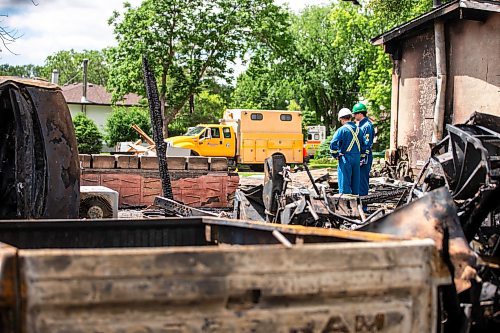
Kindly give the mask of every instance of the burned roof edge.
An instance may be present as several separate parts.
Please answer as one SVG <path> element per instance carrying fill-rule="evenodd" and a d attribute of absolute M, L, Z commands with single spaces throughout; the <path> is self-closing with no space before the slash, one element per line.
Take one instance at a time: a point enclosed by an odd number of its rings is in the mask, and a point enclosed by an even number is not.
<path fill-rule="evenodd" d="M 0 86 L 2 86 L 9 83 L 10 82 L 20 84 L 27 86 L 39 87 L 42 88 L 55 90 L 59 90 L 61 89 L 58 85 L 51 83 L 47 81 L 17 77 L 13 76 L 0 76 Z"/>
<path fill-rule="evenodd" d="M 383 45 L 399 37 L 401 37 L 410 31 L 419 27 L 439 17 L 441 17 L 460 9 L 468 9 L 500 13 L 500 1 L 496 0 L 456 0 L 444 4 L 414 19 L 396 27 L 382 34 L 371 39 L 371 43 L 374 45 Z"/>

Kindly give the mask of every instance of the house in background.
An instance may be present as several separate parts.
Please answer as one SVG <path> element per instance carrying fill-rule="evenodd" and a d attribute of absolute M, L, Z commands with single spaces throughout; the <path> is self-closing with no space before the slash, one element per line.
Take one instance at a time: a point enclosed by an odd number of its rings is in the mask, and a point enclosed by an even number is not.
<path fill-rule="evenodd" d="M 76 83 L 78 84 L 63 85 L 61 89 L 70 110 L 72 118 L 76 116 L 80 112 L 84 113 L 95 122 L 98 128 L 103 132 L 107 119 L 112 111 L 112 95 L 106 91 L 105 87 L 91 83 L 87 83 L 86 91 L 84 91 L 84 83 Z M 119 107 L 130 107 L 139 106 L 140 96 L 136 94 L 127 94 L 122 101 L 116 103 L 115 105 Z"/>

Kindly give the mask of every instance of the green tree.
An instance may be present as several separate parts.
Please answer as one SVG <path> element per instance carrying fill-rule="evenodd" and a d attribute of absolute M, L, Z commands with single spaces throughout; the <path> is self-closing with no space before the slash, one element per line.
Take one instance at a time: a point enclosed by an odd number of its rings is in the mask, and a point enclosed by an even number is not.
<path fill-rule="evenodd" d="M 372 17 L 379 17 L 384 23 L 384 29 L 390 29 L 430 10 L 433 5 L 433 0 L 363 0 L 363 5 L 371 11 Z"/>
<path fill-rule="evenodd" d="M 111 66 L 110 80 L 109 84 L 117 98 L 129 92 L 134 92 L 144 96 L 144 90 L 141 67 L 141 57 L 146 54 L 157 77 L 160 102 L 166 126 L 177 116 L 191 96 L 199 93 L 206 79 L 227 78 L 233 71 L 227 64 L 244 55 L 250 47 L 272 42 L 283 29 L 282 25 L 288 14 L 270 0 L 189 0 L 146 0 L 137 8 L 132 8 L 129 4 L 125 4 L 125 13 L 121 17 L 117 12 L 109 21 L 113 27 L 118 46 L 107 53 Z"/>
<path fill-rule="evenodd" d="M 195 96 L 194 103 L 195 107 L 193 113 L 186 107 L 180 112 L 173 122 L 170 123 L 169 128 L 170 135 L 179 135 L 185 133 L 188 128 L 202 123 L 206 123 L 211 124 L 218 123 L 218 120 L 222 118 L 224 110 L 226 109 L 226 105 L 223 99 L 220 95 L 211 93 L 206 90 Z"/>
<path fill-rule="evenodd" d="M 96 154 L 100 153 L 102 146 L 102 135 L 98 129 L 95 123 L 83 113 L 78 113 L 73 120 L 79 153 L 88 154 Z"/>
<path fill-rule="evenodd" d="M 238 77 L 236 87 L 232 94 L 231 107 L 236 108 L 244 108 L 280 110 L 289 108 L 290 102 L 295 96 L 293 82 L 289 81 L 283 73 L 279 73 L 280 69 L 275 66 L 258 67 L 251 62 L 249 69 Z M 297 106 L 301 107 L 297 102 Z"/>
<path fill-rule="evenodd" d="M 27 78 L 37 77 L 41 77 L 43 68 L 42 66 L 32 65 L 33 64 L 23 65 L 14 65 L 2 64 L 0 67 L 0 76 L 15 76 Z"/>
<path fill-rule="evenodd" d="M 131 141 L 135 141 L 140 138 L 139 134 L 132 128 L 133 123 L 138 126 L 151 137 L 152 133 L 149 113 L 147 109 L 138 107 L 131 108 L 119 107 L 115 107 L 106 122 L 105 128 L 106 134 L 106 141 L 111 146 L 115 146 L 118 142 Z"/>
<path fill-rule="evenodd" d="M 284 103 L 293 99 L 301 105 L 303 110 L 311 110 L 316 124 L 321 122 L 328 127 L 334 127 L 337 121 L 336 112 L 342 107 L 351 107 L 358 98 L 359 87 L 357 81 L 358 74 L 363 68 L 363 61 L 357 57 L 356 50 L 343 40 L 336 37 L 343 33 L 346 28 L 341 21 L 344 17 L 351 15 L 350 11 L 355 11 L 341 2 L 328 6 L 314 6 L 306 8 L 300 15 L 294 17 L 288 29 L 282 32 L 284 35 L 283 40 L 289 41 L 288 46 L 284 48 L 279 46 L 272 49 L 272 56 L 265 52 L 256 53 L 252 58 L 248 71 L 239 78 L 233 97 L 233 104 L 240 103 L 244 106 L 282 108 Z M 361 38 L 357 30 L 349 30 L 351 42 Z"/>
<path fill-rule="evenodd" d="M 109 67 L 105 59 L 104 51 L 92 50 L 85 50 L 81 52 L 77 52 L 72 49 L 68 51 L 64 50 L 47 57 L 40 75 L 49 80 L 51 79 L 52 71 L 55 69 L 59 71 L 59 84 L 61 85 L 78 82 L 83 82 L 83 60 L 88 59 L 87 81 L 99 85 L 106 86 L 109 73 Z"/>
<path fill-rule="evenodd" d="M 359 74 L 358 82 L 360 89 L 360 97 L 368 101 L 369 112 L 370 116 L 375 118 L 375 124 L 378 129 L 377 142 L 378 149 L 383 149 L 388 146 L 390 133 L 390 117 L 392 80 L 391 82 L 392 63 L 382 47 L 371 45 L 368 37 L 374 37 L 418 16 L 432 8 L 433 0 L 372 0 L 363 2 L 366 6 L 359 10 L 360 18 L 351 17 L 347 23 L 351 26 L 356 26 L 363 30 L 365 38 L 361 40 L 358 47 L 359 51 L 359 57 L 363 58 L 366 66 Z"/>
<path fill-rule="evenodd" d="M 335 2 L 330 5 L 309 7 L 293 19 L 282 40 L 290 40 L 288 48 L 272 48 L 272 55 L 267 52 L 256 52 L 251 59 L 249 69 L 239 77 L 233 96 L 232 105 L 239 104 L 246 107 L 279 106 L 294 98 L 306 110 L 312 111 L 312 117 L 308 116 L 308 121 L 326 125 L 329 129 L 338 127 L 336 113 L 342 107 L 351 108 L 356 101 L 368 101 L 370 117 L 374 117 L 378 131 L 378 142 L 382 149 L 388 142 L 389 134 L 390 100 L 392 63 L 382 48 L 371 45 L 370 39 L 428 10 L 433 5 L 431 0 L 370 0 L 365 0 L 362 7 L 346 2 Z"/>

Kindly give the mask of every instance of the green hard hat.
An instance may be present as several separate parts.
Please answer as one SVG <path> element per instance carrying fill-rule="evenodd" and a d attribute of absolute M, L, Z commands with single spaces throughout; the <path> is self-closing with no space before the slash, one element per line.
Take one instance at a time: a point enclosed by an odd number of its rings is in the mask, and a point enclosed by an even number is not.
<path fill-rule="evenodd" d="M 353 114 L 363 112 L 367 112 L 367 110 L 366 106 L 362 103 L 358 103 L 354 105 L 352 111 Z"/>

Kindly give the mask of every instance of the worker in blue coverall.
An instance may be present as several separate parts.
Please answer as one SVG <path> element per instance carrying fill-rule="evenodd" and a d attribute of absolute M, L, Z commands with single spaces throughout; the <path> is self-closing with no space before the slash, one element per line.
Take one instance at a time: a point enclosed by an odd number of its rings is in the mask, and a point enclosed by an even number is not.
<path fill-rule="evenodd" d="M 339 162 L 338 167 L 338 177 L 339 193 L 344 194 L 350 194 L 359 195 L 360 170 L 361 152 L 365 150 L 364 141 L 360 129 L 355 123 L 351 121 L 352 117 L 351 111 L 345 107 L 338 112 L 338 118 L 342 125 L 334 134 L 332 141 L 330 143 L 330 151 L 333 157 L 337 158 Z"/>
<path fill-rule="evenodd" d="M 368 195 L 369 187 L 369 176 L 373 161 L 372 149 L 374 137 L 374 128 L 372 122 L 368 119 L 367 114 L 367 110 L 366 106 L 362 103 L 358 103 L 354 105 L 352 112 L 355 119 L 362 134 L 364 142 L 365 148 L 364 155 L 365 153 L 365 158 L 361 160 L 360 175 L 360 186 L 359 195 L 363 196 Z"/>

